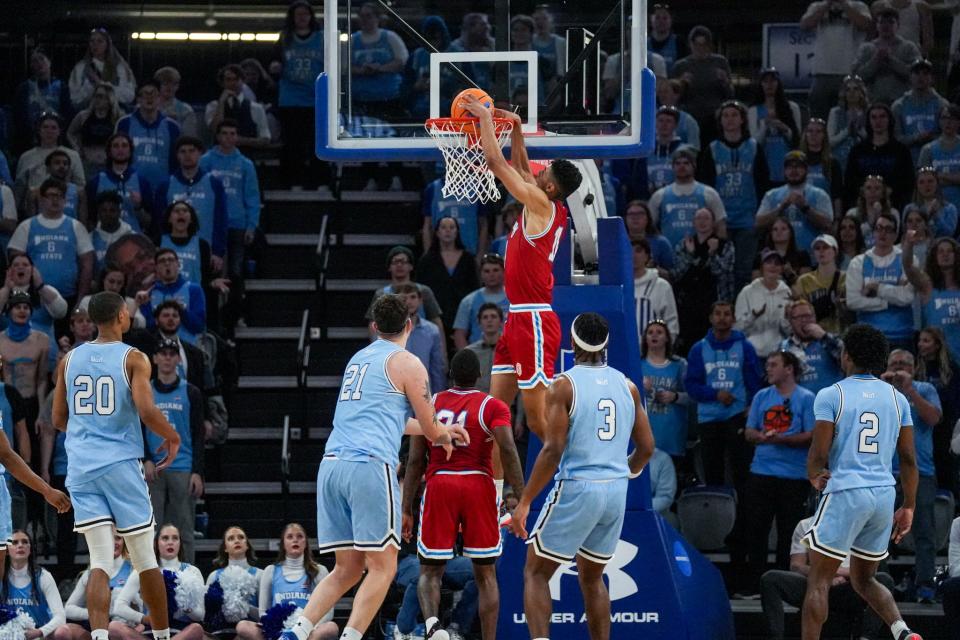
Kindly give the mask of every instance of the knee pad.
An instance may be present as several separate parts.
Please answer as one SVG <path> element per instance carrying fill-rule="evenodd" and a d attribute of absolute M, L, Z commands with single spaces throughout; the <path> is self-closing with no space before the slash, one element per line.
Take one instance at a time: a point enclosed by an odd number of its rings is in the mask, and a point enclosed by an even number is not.
<path fill-rule="evenodd" d="M 90 569 L 101 569 L 109 576 L 113 568 L 114 542 L 113 526 L 110 522 L 85 530 L 84 535 L 89 551 Z"/>
<path fill-rule="evenodd" d="M 136 571 L 141 572 L 157 568 L 158 566 L 153 544 L 154 532 L 152 528 L 129 535 L 125 535 L 124 539 L 131 563 Z"/>

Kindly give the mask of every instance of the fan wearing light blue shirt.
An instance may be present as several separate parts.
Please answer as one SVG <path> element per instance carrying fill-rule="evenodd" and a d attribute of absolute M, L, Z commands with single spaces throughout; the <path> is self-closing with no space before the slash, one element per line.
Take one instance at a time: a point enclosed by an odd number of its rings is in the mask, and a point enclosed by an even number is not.
<path fill-rule="evenodd" d="M 887 370 L 880 378 L 892 385 L 908 399 L 914 427 L 916 459 L 919 478 L 913 527 L 916 551 L 915 578 L 918 599 L 932 603 L 935 595 L 934 583 L 936 546 L 935 537 L 934 511 L 937 489 L 937 482 L 933 451 L 934 445 L 933 432 L 941 420 L 943 413 L 938 391 L 930 382 L 914 381 L 915 367 L 915 357 L 908 351 L 896 348 L 890 353 L 887 363 Z M 897 462 L 895 458 L 893 467 L 896 472 Z M 943 425 L 948 429 L 953 425 Z"/>
<path fill-rule="evenodd" d="M 750 508 L 746 510 L 750 583 L 745 587 L 751 592 L 759 592 L 760 578 L 767 568 L 768 539 L 771 526 L 776 518 L 777 529 L 776 564 L 780 570 L 789 566 L 792 531 L 807 512 L 808 485 L 806 477 L 806 459 L 814 425 L 814 393 L 798 385 L 797 379 L 802 369 L 801 361 L 792 353 L 778 350 L 768 357 L 765 364 L 767 379 L 771 384 L 757 393 L 750 407 L 745 433 L 746 442 L 756 445 L 748 479 L 745 502 Z"/>
<path fill-rule="evenodd" d="M 771 224 L 777 216 L 786 216 L 794 230 L 797 246 L 803 248 L 810 247 L 818 234 L 831 232 L 834 215 L 832 203 L 829 194 L 807 182 L 808 164 L 806 154 L 801 151 L 791 151 L 784 157 L 784 170 L 787 183 L 782 186 L 769 190 L 764 196 L 757 212 L 756 227 L 763 228 Z"/>
<path fill-rule="evenodd" d="M 455 348 L 459 350 L 483 337 L 483 332 L 480 326 L 479 316 L 480 308 L 487 303 L 497 304 L 502 310 L 505 318 L 509 309 L 509 302 L 506 297 L 504 286 L 504 264 L 502 256 L 497 254 L 486 254 L 481 258 L 480 279 L 484 286 L 468 294 L 461 300 L 453 324 L 454 332 L 453 336 Z"/>
<path fill-rule="evenodd" d="M 889 344 L 883 332 L 867 324 L 855 324 L 845 332 L 841 365 L 848 377 L 818 393 L 814 405 L 816 423 L 807 463 L 807 477 L 822 496 L 811 527 L 802 539 L 811 550 L 807 589 L 802 614 L 803 638 L 818 638 L 828 613 L 828 594 L 831 582 L 842 561 L 850 555 L 850 580 L 856 591 L 889 627 L 895 640 L 921 640 L 919 635 L 911 632 L 903 620 L 891 593 L 875 577 L 880 561 L 887 557 L 890 539 L 898 544 L 911 528 L 916 501 L 918 476 L 911 415 L 908 400 L 894 387 L 874 376 L 885 369 Z M 900 479 L 903 490 L 903 505 L 894 513 L 896 495 L 892 461 L 896 453 L 900 459 Z"/>

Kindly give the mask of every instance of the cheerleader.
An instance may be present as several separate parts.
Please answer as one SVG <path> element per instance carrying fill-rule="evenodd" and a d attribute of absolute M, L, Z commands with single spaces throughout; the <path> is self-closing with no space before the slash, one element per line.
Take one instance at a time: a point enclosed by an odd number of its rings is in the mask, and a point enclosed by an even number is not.
<path fill-rule="evenodd" d="M 40 638 L 52 638 L 56 640 L 70 640 L 71 636 L 65 625 L 66 621 L 62 599 L 52 576 L 46 569 L 36 569 L 32 552 L 32 540 L 24 530 L 14 530 L 9 547 L 9 559 L 5 566 L 3 583 L 0 587 L 0 604 L 28 614 L 35 624 L 35 628 L 24 629 L 24 640 L 36 640 Z"/>
<path fill-rule="evenodd" d="M 188 607 L 168 612 L 171 631 L 176 630 L 177 637 L 181 640 L 203 640 L 204 631 L 200 624 L 204 616 L 203 589 L 203 578 L 198 568 L 183 561 L 183 552 L 180 542 L 180 533 L 176 526 L 166 523 L 159 530 L 155 543 L 155 549 L 160 560 L 160 569 L 167 571 L 171 571 L 201 586 L 196 603 Z M 139 573 L 133 572 L 115 601 L 113 614 L 117 619 L 110 623 L 109 632 L 111 640 L 143 640 L 142 632 L 150 625 L 149 611 L 146 611 L 140 593 Z"/>
<path fill-rule="evenodd" d="M 222 540 L 212 564 L 215 569 L 208 577 L 206 583 L 208 587 L 220 578 L 226 568 L 235 566 L 241 568 L 255 578 L 258 587 L 263 570 L 256 567 L 257 559 L 254 551 L 244 530 L 238 526 L 231 526 L 225 530 Z M 255 621 L 259 619 L 260 611 L 258 607 L 258 593 L 254 593 L 251 597 L 247 615 L 249 619 Z"/>
<path fill-rule="evenodd" d="M 71 640 L 90 640 L 89 619 L 86 591 L 89 574 L 89 569 L 83 571 L 65 605 L 65 613 L 67 621 L 65 628 Z M 111 612 L 113 609 L 113 603 L 128 580 L 132 572 L 132 566 L 127 556 L 123 538 L 114 532 L 114 564 L 109 574 L 109 585 L 111 592 Z"/>
<path fill-rule="evenodd" d="M 304 608 L 314 588 L 328 573 L 325 567 L 318 565 L 313 559 L 304 528 L 299 523 L 290 523 L 284 528 L 276 563 L 266 568 L 260 576 L 259 607 L 262 614 L 269 615 L 270 608 L 275 605 L 292 604 L 299 608 Z M 310 640 L 330 640 L 338 637 L 338 627 L 332 620 L 334 611 L 330 609 L 318 622 L 310 636 Z M 237 624 L 237 637 L 243 640 L 275 640 L 275 638 L 265 638 L 261 624 L 249 621 L 242 621 Z"/>

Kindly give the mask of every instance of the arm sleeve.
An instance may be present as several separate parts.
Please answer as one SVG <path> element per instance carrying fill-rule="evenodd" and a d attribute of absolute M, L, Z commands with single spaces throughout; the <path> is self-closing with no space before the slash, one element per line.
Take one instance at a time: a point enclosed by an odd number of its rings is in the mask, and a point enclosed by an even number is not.
<path fill-rule="evenodd" d="M 75 219 L 73 226 L 77 242 L 77 251 L 78 255 L 82 255 L 94 251 L 94 250 L 90 236 L 81 222 Z"/>
<path fill-rule="evenodd" d="M 687 360 L 683 358 L 678 358 L 680 362 L 680 367 L 678 372 L 678 376 L 676 392 L 678 393 L 676 404 L 687 406 L 691 398 L 687 392 L 684 384 L 687 370 Z"/>
<path fill-rule="evenodd" d="M 125 61 L 121 60 L 117 66 L 117 83 L 115 86 L 117 101 L 123 104 L 133 104 L 135 97 L 136 80 L 130 65 Z"/>
<path fill-rule="evenodd" d="M 257 137 L 262 140 L 269 142 L 270 138 L 270 132 L 265 110 L 261 104 L 257 103 L 251 103 L 251 116 L 257 128 Z"/>
<path fill-rule="evenodd" d="M 760 122 L 756 106 L 752 106 L 748 110 L 747 118 L 749 131 L 752 137 L 753 137 L 762 145 L 766 136 L 766 127 L 764 123 Z"/>
<path fill-rule="evenodd" d="M 715 402 L 717 397 L 717 391 L 706 384 L 706 376 L 705 369 L 702 357 L 702 347 L 698 342 L 692 348 L 688 355 L 688 366 L 684 380 L 684 385 L 690 397 L 694 398 L 697 402 Z"/>
<path fill-rule="evenodd" d="M 726 216 L 725 206 L 717 191 L 711 187 L 706 187 L 704 196 L 707 205 L 715 215 L 715 220 L 718 222 L 725 220 Z"/>
<path fill-rule="evenodd" d="M 244 188 L 244 204 L 246 212 L 246 229 L 254 229 L 259 226 L 261 203 L 258 179 L 255 167 L 252 162 L 245 163 Z"/>
<path fill-rule="evenodd" d="M 845 140 L 849 134 L 849 129 L 845 126 L 841 126 L 840 121 L 841 108 L 837 107 L 832 107 L 829 113 L 827 126 L 830 145 L 835 147 Z"/>
<path fill-rule="evenodd" d="M 205 330 L 206 316 L 205 297 L 202 288 L 198 285 L 192 283 L 189 289 L 189 305 L 183 314 L 182 323 L 185 328 L 192 333 L 197 334 L 201 333 Z"/>
<path fill-rule="evenodd" d="M 226 203 L 226 195 L 222 184 L 219 180 L 213 179 L 211 183 L 213 187 L 215 201 L 214 214 L 214 226 L 211 241 L 213 253 L 218 256 L 226 256 L 226 241 L 228 225 L 228 213 Z"/>
<path fill-rule="evenodd" d="M 498 399 L 494 398 L 487 402 L 484 411 L 484 423 L 490 431 L 499 427 L 505 427 L 510 428 L 512 425 L 510 410 L 504 402 Z"/>
<path fill-rule="evenodd" d="M 840 404 L 840 393 L 839 388 L 834 384 L 819 391 L 815 399 L 813 407 L 814 419 L 820 421 L 836 422 L 838 411 Z"/>
<path fill-rule="evenodd" d="M 651 486 L 656 488 L 652 497 L 652 505 L 654 510 L 660 512 L 666 511 L 672 503 L 677 489 L 676 473 L 672 461 L 668 455 L 655 456 L 656 464 L 649 465 L 652 473 L 655 469 L 655 478 L 651 476 Z"/>
<path fill-rule="evenodd" d="M 763 425 L 762 422 L 761 413 L 762 409 L 756 395 L 750 406 L 746 425 L 749 428 L 757 430 L 761 430 Z"/>
<path fill-rule="evenodd" d="M 50 620 L 39 629 L 45 637 L 49 636 L 59 627 L 65 624 L 66 620 L 63 602 L 55 581 L 49 571 L 41 568 L 39 586 L 47 603 L 50 614 Z"/>
<path fill-rule="evenodd" d="M 955 578 L 960 576 L 960 516 L 953 521 L 950 532 L 949 539 L 948 555 L 949 575 Z"/>
<path fill-rule="evenodd" d="M 821 189 L 817 189 L 813 191 L 815 196 L 812 205 L 814 210 L 818 213 L 825 214 L 832 222 L 835 217 L 832 201 L 830 195 L 825 191 Z"/>
<path fill-rule="evenodd" d="M 28 238 L 30 219 L 26 219 L 17 226 L 8 243 L 8 251 L 11 250 L 21 252 L 25 251 Z"/>
<path fill-rule="evenodd" d="M 856 311 L 879 311 L 887 308 L 887 301 L 878 297 L 869 298 L 863 295 L 863 265 L 864 253 L 852 259 L 846 274 L 846 303 L 849 309 Z"/>
<path fill-rule="evenodd" d="M 750 285 L 746 285 L 738 294 L 735 303 L 735 328 L 749 334 L 750 331 L 757 320 L 752 311 L 747 290 Z"/>
<path fill-rule="evenodd" d="M 65 605 L 65 616 L 67 620 L 74 621 L 85 621 L 89 619 L 89 615 L 86 606 L 86 587 L 89 575 L 89 571 L 87 570 L 82 573 Z"/>
<path fill-rule="evenodd" d="M 260 582 L 258 602 L 261 615 L 269 609 L 272 598 L 272 587 L 273 573 L 276 569 L 276 565 L 272 564 L 265 568 L 260 576 Z"/>
<path fill-rule="evenodd" d="M 204 416 L 205 401 L 201 392 L 195 385 L 188 384 L 187 390 L 190 403 L 190 427 L 192 439 L 192 472 L 204 477 L 204 454 L 205 448 L 203 443 L 205 439 Z"/>

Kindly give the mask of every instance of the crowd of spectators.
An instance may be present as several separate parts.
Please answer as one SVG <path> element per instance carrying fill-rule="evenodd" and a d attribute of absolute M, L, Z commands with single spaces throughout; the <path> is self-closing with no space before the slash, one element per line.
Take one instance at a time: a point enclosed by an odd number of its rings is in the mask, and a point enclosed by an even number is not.
<path fill-rule="evenodd" d="M 738 78 L 705 25 L 678 35 L 669 6 L 652 6 L 647 61 L 657 76 L 656 145 L 649 158 L 602 163 L 609 214 L 622 216 L 632 245 L 644 391 L 658 449 L 651 463 L 655 508 L 669 515 L 681 490 L 693 484 L 732 485 L 738 498 L 737 521 L 727 543 L 738 578 L 730 593 L 761 594 L 773 637 L 782 636 L 782 603 L 795 601 L 807 556 L 793 543 L 811 504 L 805 466 L 815 392 L 839 380 L 843 330 L 861 321 L 882 328 L 894 347 L 884 377 L 911 399 L 921 476 L 914 533 L 917 563 L 907 596 L 928 602 L 935 598 L 933 513 L 938 490 L 957 497 L 960 445 L 953 428 L 960 416 L 960 47 L 960 3 L 950 0 L 955 22 L 947 57 L 939 60 L 931 8 L 921 0 L 817 0 L 796 19 L 817 36 L 810 93 L 788 95 L 775 67 Z M 139 79 L 104 28 L 91 31 L 88 50 L 65 79 L 57 78 L 42 48 L 30 53 L 29 77 L 16 89 L 11 157 L 0 157 L 0 237 L 7 274 L 0 290 L 3 429 L 20 454 L 61 489 L 66 466 L 61 439 L 50 423 L 51 374 L 68 350 L 96 336 L 85 310 L 92 292 L 107 290 L 124 294 L 135 322 L 129 341 L 148 353 L 155 366 L 154 392 L 185 440 L 172 471 L 157 477 L 149 450 L 144 464 L 161 530 L 158 552 L 164 562 L 193 561 L 193 502 L 203 494 L 205 444 L 223 438 L 222 372 L 210 369 L 210 355 L 243 324 L 245 267 L 260 224 L 260 185 L 252 156 L 276 148 L 284 185 L 311 188 L 328 181 L 331 172 L 313 157 L 313 81 L 323 66 L 323 22 L 309 2 L 293 0 L 271 59 L 225 60 L 205 100 L 193 106 L 177 97 L 181 72 L 166 65 Z M 423 190 L 420 252 L 397 246 L 386 255 L 387 285 L 375 292 L 403 294 L 415 326 L 408 348 L 425 362 L 434 392 L 448 387 L 447 362 L 458 349 L 473 349 L 485 372 L 477 387 L 488 390 L 492 355 L 510 307 L 503 289 L 503 247 L 521 212 L 513 201 L 496 210 L 445 198 L 440 179 Z M 388 123 L 425 117 L 429 93 L 429 51 L 391 31 L 376 4 L 358 6 L 351 59 L 353 117 Z M 510 20 L 511 48 L 538 53 L 538 94 L 543 100 L 562 78 L 567 50 L 547 6 Z M 43 507 L 11 481 L 17 528 L 9 565 L 10 585 L 23 590 L 32 580 L 48 596 L 43 573 L 33 573 L 27 522 L 43 537 Z M 481 52 L 495 49 L 489 15 L 468 12 L 455 27 L 437 16 L 425 17 L 421 28 L 436 51 Z M 277 581 L 320 577 L 298 524 L 284 530 L 279 561 L 265 581 L 249 618 L 270 605 Z M 619 109 L 628 87 L 619 86 L 629 50 L 604 56 L 602 112 Z M 254 566 L 244 533 L 235 527 L 225 532 L 221 566 Z M 44 635 L 74 638 L 66 620 L 82 620 L 72 596 L 63 614 L 49 597 Z M 55 524 L 58 561 L 72 564 L 76 543 L 67 514 Z M 467 61 L 462 70 L 481 83 L 493 84 L 494 65 Z M 132 628 L 141 623 L 134 590 L 117 591 Z M 531 82 L 522 69 L 509 65 L 511 98 Z M 776 571 L 767 572 L 767 536 L 776 521 Z M 951 567 L 945 595 L 955 598 L 960 569 Z M 520 443 L 527 438 L 521 411 L 515 412 L 514 433 Z M 202 612 L 182 612 L 184 624 L 203 622 Z M 457 80 L 444 76 L 445 92 L 453 95 Z M 416 621 L 407 610 L 402 634 Z M 237 629 L 256 640 L 256 628 Z M 124 571 L 119 548 L 116 576 Z"/>

